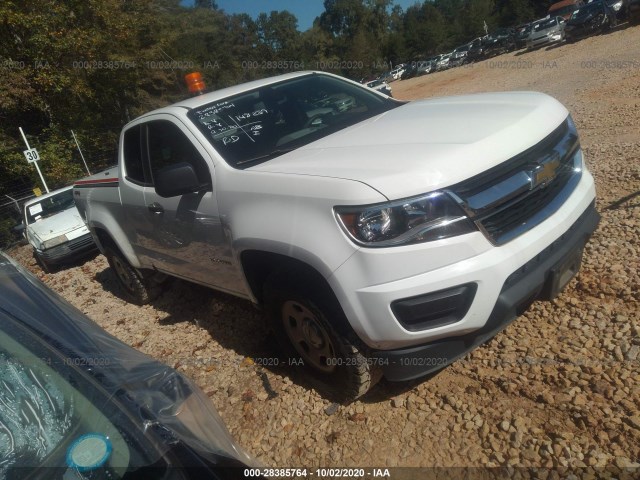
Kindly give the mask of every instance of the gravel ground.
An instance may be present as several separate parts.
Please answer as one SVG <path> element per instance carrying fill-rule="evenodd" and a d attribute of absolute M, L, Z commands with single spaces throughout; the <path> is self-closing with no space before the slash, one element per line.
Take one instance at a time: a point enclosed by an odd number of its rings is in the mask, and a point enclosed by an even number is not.
<path fill-rule="evenodd" d="M 640 273 L 640 26 L 624 27 L 608 34 L 549 49 L 503 55 L 492 60 L 393 84 L 394 96 L 403 100 L 481 91 L 512 90 L 536 90 L 550 93 L 569 107 L 579 128 L 589 166 L 596 179 L 602 223 L 587 247 L 581 273 L 553 303 L 538 302 L 497 337 L 431 379 L 402 384 L 381 383 L 361 400 L 348 406 L 334 405 L 303 385 L 295 367 L 264 365 L 275 353 L 259 314 L 249 303 L 177 280 L 153 305 L 138 307 L 121 300 L 115 280 L 102 256 L 53 274 L 44 274 L 34 263 L 28 246 L 15 249 L 10 253 L 59 293 L 112 334 L 144 352 L 175 367 L 195 380 L 208 394 L 238 442 L 269 467 L 418 466 L 637 467 L 629 471 L 634 476 L 640 474 Z"/>

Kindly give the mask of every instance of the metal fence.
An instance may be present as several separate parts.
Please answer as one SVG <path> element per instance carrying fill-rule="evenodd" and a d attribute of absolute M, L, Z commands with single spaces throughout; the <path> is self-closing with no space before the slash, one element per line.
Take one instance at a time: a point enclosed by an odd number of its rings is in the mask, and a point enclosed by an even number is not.
<path fill-rule="evenodd" d="M 0 195 L 0 248 L 5 250 L 24 240 L 22 234 L 13 230 L 13 228 L 21 223 L 22 214 L 21 213 L 24 202 L 35 197 L 35 192 L 30 188 L 26 188 L 23 184 L 22 188 L 9 190 L 9 193 L 4 193 Z"/>

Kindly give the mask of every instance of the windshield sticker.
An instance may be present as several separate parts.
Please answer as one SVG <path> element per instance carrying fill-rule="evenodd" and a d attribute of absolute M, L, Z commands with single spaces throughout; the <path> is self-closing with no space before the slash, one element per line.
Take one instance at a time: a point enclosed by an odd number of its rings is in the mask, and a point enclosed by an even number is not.
<path fill-rule="evenodd" d="M 224 146 L 233 144 L 243 139 L 255 142 L 255 137 L 259 137 L 262 133 L 263 127 L 262 123 L 264 116 L 269 114 L 268 110 L 264 108 L 251 111 L 247 111 L 235 114 L 230 109 L 236 106 L 232 103 L 223 102 L 195 112 L 200 123 L 208 129 L 215 142 Z"/>
<path fill-rule="evenodd" d="M 209 106 L 205 109 L 196 111 L 196 113 L 201 120 L 204 117 L 215 115 L 223 111 L 228 109 L 235 108 L 234 104 L 227 101 L 223 101 Z"/>
<path fill-rule="evenodd" d="M 101 434 L 92 433 L 84 435 L 79 438 L 69 447 L 66 460 L 69 467 L 81 471 L 88 471 L 96 469 L 102 466 L 109 458 L 112 451 L 112 447 L 111 443 L 107 437 Z"/>
<path fill-rule="evenodd" d="M 41 213 L 43 210 L 41 202 L 36 204 L 31 206 L 29 206 L 29 211 L 30 215 L 34 216 L 37 214 Z"/>

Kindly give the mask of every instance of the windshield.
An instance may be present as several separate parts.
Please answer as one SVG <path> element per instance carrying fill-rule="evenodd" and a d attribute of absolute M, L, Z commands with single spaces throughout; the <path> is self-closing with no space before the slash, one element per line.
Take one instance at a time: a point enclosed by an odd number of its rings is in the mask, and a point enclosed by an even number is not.
<path fill-rule="evenodd" d="M 236 168 L 245 168 L 268 160 L 282 154 L 301 147 L 321 138 L 400 105 L 400 103 L 382 97 L 368 89 L 327 75 L 312 74 L 263 87 L 248 92 L 204 105 L 190 111 L 188 116 L 205 135 L 208 140 L 227 163 Z"/>
<path fill-rule="evenodd" d="M 563 16 L 577 11 L 578 7 L 576 4 L 572 4 L 557 9 L 551 10 L 548 12 L 551 14 L 559 16 Z"/>
<path fill-rule="evenodd" d="M 31 224 L 40 220 L 46 218 L 75 206 L 72 189 L 66 190 L 37 202 L 31 203 L 25 207 L 27 224 Z"/>
<path fill-rule="evenodd" d="M 532 28 L 532 25 L 525 25 L 518 30 L 518 34 L 521 36 L 526 35 L 530 33 Z"/>
<path fill-rule="evenodd" d="M 508 29 L 504 28 L 499 28 L 501 29 L 497 29 L 491 36 L 494 38 L 498 38 L 510 35 L 511 32 Z"/>
<path fill-rule="evenodd" d="M 572 18 L 573 18 L 591 13 L 601 11 L 603 8 L 602 3 L 599 1 L 591 3 L 581 7 L 573 13 Z"/>
<path fill-rule="evenodd" d="M 538 31 L 544 30 L 548 29 L 557 25 L 557 20 L 554 18 L 546 20 L 545 20 L 538 23 L 534 25 L 533 30 L 537 32 Z"/>

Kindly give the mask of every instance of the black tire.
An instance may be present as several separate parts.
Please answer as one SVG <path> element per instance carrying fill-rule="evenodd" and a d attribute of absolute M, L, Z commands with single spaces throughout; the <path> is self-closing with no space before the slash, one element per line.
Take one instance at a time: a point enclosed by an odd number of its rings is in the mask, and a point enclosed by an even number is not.
<path fill-rule="evenodd" d="M 36 262 L 45 273 L 49 274 L 54 272 L 54 268 L 49 264 L 40 256 L 34 250 L 33 255 L 36 261 Z"/>
<path fill-rule="evenodd" d="M 123 292 L 129 301 L 136 304 L 141 305 L 147 304 L 159 294 L 159 285 L 155 285 L 144 277 L 140 271 L 129 264 L 125 257 L 118 251 L 112 247 L 105 247 L 105 255 L 110 266 Z"/>
<path fill-rule="evenodd" d="M 311 385 L 320 393 L 335 401 L 348 403 L 363 395 L 382 378 L 382 370 L 367 357 L 367 350 L 346 325 L 347 321 L 341 308 L 332 293 L 310 281 L 302 275 L 290 275 L 285 272 L 280 272 L 270 277 L 265 286 L 264 296 L 266 311 L 274 335 L 290 365 L 298 365 L 301 358 L 306 369 L 311 375 Z"/>

